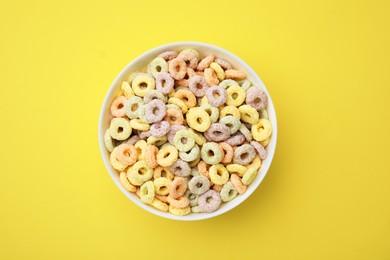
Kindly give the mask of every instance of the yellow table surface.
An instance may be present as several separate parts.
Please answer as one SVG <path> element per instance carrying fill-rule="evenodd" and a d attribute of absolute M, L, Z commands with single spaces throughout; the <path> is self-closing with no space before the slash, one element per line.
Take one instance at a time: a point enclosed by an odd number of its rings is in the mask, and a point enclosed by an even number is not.
<path fill-rule="evenodd" d="M 207 256 L 213 259 L 390 259 L 390 35 L 390 1 L 191 1 L 39 1 L 0 1 L 0 111 L 1 115 L 0 198 L 0 259 L 154 259 L 200 259 Z M 173 41 L 200 41 L 218 45 L 240 56 L 260 75 L 269 90 L 277 111 L 279 131 L 277 148 L 273 163 L 263 183 L 250 198 L 234 210 L 216 218 L 195 222 L 179 222 L 160 218 L 141 209 L 126 198 L 113 183 L 103 164 L 98 145 L 97 130 L 99 113 L 106 91 L 116 76 L 127 63 L 150 48 Z"/>

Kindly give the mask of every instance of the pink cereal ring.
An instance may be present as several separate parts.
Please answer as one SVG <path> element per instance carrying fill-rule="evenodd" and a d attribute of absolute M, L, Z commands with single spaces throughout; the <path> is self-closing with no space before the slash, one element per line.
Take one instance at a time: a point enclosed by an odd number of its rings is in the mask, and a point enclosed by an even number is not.
<path fill-rule="evenodd" d="M 224 69 L 226 70 L 230 70 L 232 69 L 232 65 L 227 61 L 223 59 L 219 58 L 218 58 L 214 61 L 218 64 Z"/>
<path fill-rule="evenodd" d="M 165 121 L 161 121 L 161 122 L 153 124 L 150 128 L 149 132 L 150 132 L 152 136 L 161 137 L 167 134 L 170 130 L 170 126 L 169 122 Z"/>
<path fill-rule="evenodd" d="M 180 208 L 184 208 L 188 206 L 189 204 L 189 199 L 185 196 L 184 195 L 178 198 L 174 198 L 170 196 L 168 196 L 167 200 L 169 204 L 173 206 L 173 207 Z"/>
<path fill-rule="evenodd" d="M 178 55 L 179 54 L 175 51 L 166 51 L 158 55 L 158 57 L 162 57 L 164 60 L 168 61 L 173 59 L 177 57 Z"/>
<path fill-rule="evenodd" d="M 212 212 L 219 208 L 219 207 L 221 203 L 221 199 L 219 193 L 214 190 L 210 190 L 199 196 L 198 204 L 202 211 L 208 213 Z"/>
<path fill-rule="evenodd" d="M 177 80 L 183 79 L 185 77 L 186 73 L 187 66 L 185 62 L 182 58 L 177 57 L 177 58 L 172 59 L 169 63 L 169 72 L 172 77 Z"/>
<path fill-rule="evenodd" d="M 172 181 L 169 192 L 169 196 L 173 198 L 178 198 L 184 195 L 184 194 L 187 189 L 187 182 L 185 178 L 181 177 L 174 177 L 176 178 Z"/>
<path fill-rule="evenodd" d="M 265 149 L 260 143 L 255 141 L 251 141 L 250 144 L 254 147 L 258 154 L 260 158 L 260 159 L 264 160 L 265 159 L 267 155 L 267 151 Z"/>
<path fill-rule="evenodd" d="M 196 69 L 198 64 L 198 58 L 193 51 L 189 50 L 184 50 L 179 53 L 178 58 L 180 58 L 184 60 L 187 64 L 187 66 L 193 69 Z"/>
<path fill-rule="evenodd" d="M 158 165 L 156 156 L 157 156 L 159 149 L 154 145 L 148 145 L 146 148 L 144 153 L 145 161 L 148 167 L 155 169 Z"/>
<path fill-rule="evenodd" d="M 128 143 L 123 143 L 117 147 L 117 151 L 116 155 L 119 162 L 125 165 L 127 165 L 129 166 L 134 164 L 137 160 L 137 152 L 133 145 L 127 144 Z"/>
<path fill-rule="evenodd" d="M 177 108 L 168 108 L 166 114 L 166 115 L 164 118 L 164 120 L 168 121 L 171 125 L 182 125 L 184 122 L 184 118 L 183 114 L 181 110 Z"/>
<path fill-rule="evenodd" d="M 156 89 L 160 91 L 165 95 L 169 94 L 173 90 L 174 86 L 174 81 L 170 74 L 166 72 L 161 72 L 157 75 L 156 80 Z"/>
<path fill-rule="evenodd" d="M 111 106 L 111 114 L 115 117 L 125 117 L 126 115 L 124 107 L 124 102 L 128 99 L 124 96 L 118 96 L 113 102 Z"/>
<path fill-rule="evenodd" d="M 206 96 L 209 103 L 214 106 L 217 107 L 219 107 L 226 103 L 227 96 L 226 91 L 224 88 L 217 86 L 213 86 L 209 88 L 208 88 L 206 92 Z"/>
<path fill-rule="evenodd" d="M 215 57 L 214 55 L 209 55 L 207 56 L 199 62 L 198 67 L 197 65 L 197 70 L 200 71 L 202 71 L 209 67 L 212 62 L 214 61 Z"/>
<path fill-rule="evenodd" d="M 197 97 L 202 97 L 206 95 L 206 92 L 209 87 L 209 86 L 206 80 L 203 76 L 196 75 L 189 79 L 189 88 L 192 93 Z"/>
<path fill-rule="evenodd" d="M 256 87 L 252 87 L 248 89 L 246 95 L 246 104 L 250 105 L 259 111 L 265 109 L 267 106 L 267 97 L 265 93 L 263 91 Z"/>
<path fill-rule="evenodd" d="M 219 142 L 224 141 L 230 137 L 230 131 L 228 127 L 226 125 L 218 123 L 212 123 L 209 128 L 205 133 L 206 139 L 209 141 Z"/>
<path fill-rule="evenodd" d="M 232 146 L 234 146 L 241 145 L 245 140 L 245 136 L 240 133 L 236 134 L 235 134 L 225 141 L 227 143 Z"/>
<path fill-rule="evenodd" d="M 166 113 L 166 109 L 165 104 L 163 101 L 156 99 L 154 99 L 147 104 L 145 110 L 145 116 L 148 123 L 155 123 L 160 121 L 165 117 Z"/>
<path fill-rule="evenodd" d="M 206 80 L 206 81 L 210 86 L 214 86 L 219 84 L 219 81 L 214 70 L 210 68 L 206 68 L 204 71 L 204 76 Z"/>
<path fill-rule="evenodd" d="M 224 151 L 224 156 L 221 162 L 224 163 L 231 163 L 233 158 L 234 151 L 233 148 L 229 144 L 225 142 L 220 142 L 222 143 L 219 143 L 220 148 Z"/>

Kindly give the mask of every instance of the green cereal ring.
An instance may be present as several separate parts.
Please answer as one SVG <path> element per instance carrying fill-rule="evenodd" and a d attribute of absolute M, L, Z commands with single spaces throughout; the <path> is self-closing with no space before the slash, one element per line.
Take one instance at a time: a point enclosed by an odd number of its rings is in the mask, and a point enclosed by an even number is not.
<path fill-rule="evenodd" d="M 222 201 L 224 202 L 228 202 L 234 199 L 238 194 L 238 193 L 233 184 L 229 181 L 223 186 L 220 192 L 220 196 Z"/>
<path fill-rule="evenodd" d="M 185 129 L 184 129 L 177 131 L 174 137 L 174 144 L 177 149 L 181 152 L 186 152 L 190 150 L 194 147 L 195 143 L 195 138 L 194 134 L 189 131 Z"/>
<path fill-rule="evenodd" d="M 224 117 L 219 120 L 219 123 L 226 125 L 229 129 L 231 134 L 233 134 L 237 132 L 240 129 L 241 123 L 240 119 L 236 118 L 237 117 L 231 116 L 229 115 Z"/>
<path fill-rule="evenodd" d="M 260 111 L 259 114 L 260 119 L 269 119 L 269 117 L 268 113 L 266 109 L 264 109 Z"/>
<path fill-rule="evenodd" d="M 199 195 L 197 195 L 193 193 L 189 190 L 187 190 L 185 194 L 185 195 L 188 199 L 189 201 L 189 205 L 192 207 L 199 205 L 198 204 Z"/>
<path fill-rule="evenodd" d="M 188 189 L 193 193 L 197 195 L 200 195 L 206 192 L 210 187 L 210 182 L 208 178 L 204 176 L 200 175 L 194 177 L 189 181 L 188 185 Z"/>
<path fill-rule="evenodd" d="M 196 213 L 203 213 L 204 212 L 201 208 L 200 206 L 195 206 L 191 207 L 191 212 Z"/>
<path fill-rule="evenodd" d="M 147 204 L 151 204 L 154 199 L 155 196 L 154 185 L 152 181 L 146 181 L 140 188 L 140 198 L 143 203 Z"/>
<path fill-rule="evenodd" d="M 157 57 L 150 62 L 147 67 L 147 71 L 149 74 L 153 74 L 151 75 L 156 78 L 159 73 L 162 72 L 168 72 L 168 65 L 166 61 L 162 58 L 161 57 Z"/>
<path fill-rule="evenodd" d="M 212 123 L 214 123 L 218 121 L 219 115 L 219 109 L 217 107 L 213 106 L 208 103 L 205 103 L 200 106 L 200 107 L 204 109 L 209 115 Z"/>
<path fill-rule="evenodd" d="M 141 159 L 141 161 L 136 162 L 133 166 L 128 169 L 127 174 L 128 178 L 133 185 L 135 185 L 139 186 L 148 181 L 153 177 L 153 169 L 148 167 L 145 161 Z"/>
<path fill-rule="evenodd" d="M 200 149 L 198 145 L 196 143 L 189 151 L 185 152 L 179 152 L 179 157 L 184 161 L 189 162 L 193 161 L 197 159 L 200 153 Z"/>
<path fill-rule="evenodd" d="M 223 157 L 223 155 L 222 150 L 218 144 L 219 143 L 212 142 L 208 142 L 204 144 L 201 149 L 201 157 L 204 162 L 208 164 L 214 165 L 217 164 L 222 161 Z"/>
<path fill-rule="evenodd" d="M 161 177 L 154 179 L 153 184 L 154 182 L 154 189 L 156 194 L 158 195 L 162 195 L 162 196 L 170 194 L 169 193 L 170 187 L 172 183 L 173 182 L 169 179 L 164 177 Z"/>
<path fill-rule="evenodd" d="M 221 185 L 226 184 L 229 179 L 229 173 L 225 167 L 221 164 L 216 164 L 218 165 L 212 165 L 209 170 L 209 173 L 210 179 L 214 184 Z"/>
<path fill-rule="evenodd" d="M 239 129 L 239 130 L 243 135 L 248 142 L 251 142 L 252 140 L 252 135 L 250 130 L 243 124 L 242 123 Z"/>
<path fill-rule="evenodd" d="M 245 91 L 247 91 L 251 86 L 251 82 L 248 80 L 244 80 L 241 84 L 241 88 Z"/>
<path fill-rule="evenodd" d="M 143 99 L 137 96 L 132 96 L 134 97 L 130 97 L 124 104 L 124 106 L 125 112 L 128 118 L 133 119 L 139 118 L 140 109 L 143 105 L 144 104 Z"/>
<path fill-rule="evenodd" d="M 111 136 L 110 134 L 110 130 L 108 128 L 105 132 L 104 137 L 104 142 L 106 149 L 110 152 L 112 152 L 114 148 L 114 141 Z"/>
<path fill-rule="evenodd" d="M 223 80 L 219 85 L 221 87 L 225 89 L 226 89 L 232 86 L 239 86 L 239 85 L 236 81 L 229 79 L 225 79 L 227 80 Z"/>
<path fill-rule="evenodd" d="M 244 185 L 248 185 L 252 183 L 255 178 L 257 174 L 257 169 L 254 167 L 249 167 L 246 172 L 242 178 L 242 180 L 241 180 Z"/>
<path fill-rule="evenodd" d="M 125 140 L 131 135 L 132 131 L 129 120 L 124 118 L 113 118 L 111 121 L 109 130 L 112 138 L 120 141 Z"/>

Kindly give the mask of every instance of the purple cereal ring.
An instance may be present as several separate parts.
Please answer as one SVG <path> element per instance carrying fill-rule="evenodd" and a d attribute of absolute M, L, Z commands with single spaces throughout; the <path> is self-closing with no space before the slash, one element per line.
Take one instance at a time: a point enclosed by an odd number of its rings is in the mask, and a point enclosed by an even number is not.
<path fill-rule="evenodd" d="M 148 123 L 154 123 L 159 122 L 165 117 L 166 113 L 166 109 L 165 104 L 163 101 L 156 99 L 155 99 L 146 104 L 145 112 L 145 116 Z"/>
<path fill-rule="evenodd" d="M 235 164 L 246 165 L 252 162 L 256 155 L 256 152 L 253 146 L 249 144 L 243 144 L 235 149 L 234 151 L 233 162 Z"/>
<path fill-rule="evenodd" d="M 250 105 L 259 111 L 265 109 L 267 105 L 267 97 L 265 93 L 263 91 L 256 87 L 252 87 L 248 89 L 246 93 L 246 104 Z"/>
<path fill-rule="evenodd" d="M 165 103 L 167 102 L 167 98 L 161 91 L 157 90 L 149 90 L 145 95 L 143 98 L 144 103 L 146 104 L 155 99 L 158 99 L 164 102 Z"/>
<path fill-rule="evenodd" d="M 205 135 L 208 141 L 212 141 L 219 142 L 224 141 L 230 137 L 230 131 L 228 127 L 222 124 L 218 123 L 213 123 L 205 133 Z"/>
<path fill-rule="evenodd" d="M 141 138 L 139 139 L 143 139 L 143 140 L 153 135 L 149 132 L 151 131 L 139 131 L 137 132 L 139 137 Z"/>
<path fill-rule="evenodd" d="M 191 169 L 188 163 L 180 159 L 176 159 L 178 160 L 168 168 L 176 175 L 182 177 L 186 177 L 190 175 L 191 171 Z"/>
<path fill-rule="evenodd" d="M 124 142 L 131 145 L 133 145 L 138 141 L 142 139 L 137 135 L 135 135 L 131 137 Z"/>
<path fill-rule="evenodd" d="M 167 134 L 170 130 L 170 124 L 166 121 L 161 121 L 161 122 L 151 125 L 149 132 L 150 132 L 152 136 L 161 137 Z"/>
<path fill-rule="evenodd" d="M 232 68 L 231 64 L 227 61 L 223 59 L 219 58 L 218 58 L 214 61 L 218 64 L 225 70 L 231 70 Z"/>
<path fill-rule="evenodd" d="M 170 94 L 168 93 L 172 92 L 174 85 L 174 81 L 170 74 L 166 72 L 161 72 L 157 75 L 156 80 L 156 89 L 160 91 L 165 95 Z"/>
<path fill-rule="evenodd" d="M 200 196 L 199 195 L 198 204 L 202 211 L 203 212 L 209 213 L 214 211 L 219 208 L 219 207 L 221 203 L 221 199 L 219 193 L 213 190 L 209 190 Z"/>
<path fill-rule="evenodd" d="M 225 142 L 232 146 L 240 145 L 245 141 L 245 137 L 240 133 L 238 133 L 234 135 L 227 139 Z"/>
<path fill-rule="evenodd" d="M 251 141 L 250 144 L 254 147 L 258 154 L 261 160 L 265 159 L 267 155 L 267 151 L 265 149 L 260 143 L 255 141 Z"/>
<path fill-rule="evenodd" d="M 219 107 L 225 104 L 227 95 L 226 94 L 226 90 L 221 87 L 217 86 L 212 86 L 206 90 L 206 95 L 208 102 L 212 105 L 216 107 Z"/>
<path fill-rule="evenodd" d="M 178 55 L 177 51 L 166 51 L 158 55 L 158 57 L 162 57 L 164 60 L 168 61 L 173 59 L 177 57 Z"/>
<path fill-rule="evenodd" d="M 202 97 L 206 95 L 206 90 L 210 87 L 203 76 L 196 75 L 189 79 L 189 88 L 193 94 L 197 97 Z"/>
<path fill-rule="evenodd" d="M 167 135 L 167 138 L 170 144 L 174 145 L 174 137 L 177 131 L 184 129 L 186 129 L 188 128 L 182 125 L 178 125 L 174 124 L 176 125 L 171 125 L 170 130 Z"/>

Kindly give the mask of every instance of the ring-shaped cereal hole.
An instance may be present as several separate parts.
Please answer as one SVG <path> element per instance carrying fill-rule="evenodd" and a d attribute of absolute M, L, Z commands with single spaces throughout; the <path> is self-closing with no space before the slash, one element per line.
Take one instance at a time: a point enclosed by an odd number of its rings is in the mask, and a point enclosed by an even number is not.
<path fill-rule="evenodd" d="M 178 151 L 173 145 L 167 144 L 169 145 L 164 145 L 159 151 L 157 155 L 157 163 L 162 166 L 164 167 L 168 167 L 170 166 L 177 160 L 178 156 Z"/>
<path fill-rule="evenodd" d="M 200 153 L 200 149 L 198 145 L 196 143 L 189 151 L 185 152 L 179 152 L 179 156 L 182 160 L 187 162 L 191 162 L 195 160 L 199 157 Z"/>
<path fill-rule="evenodd" d="M 187 66 L 185 61 L 181 58 L 178 57 L 171 60 L 168 65 L 170 75 L 176 80 L 179 80 L 184 78 L 186 73 Z"/>
<path fill-rule="evenodd" d="M 197 97 L 201 97 L 205 96 L 206 92 L 206 91 L 209 87 L 209 86 L 206 80 L 203 76 L 195 75 L 189 79 L 189 88 L 192 93 Z"/>
<path fill-rule="evenodd" d="M 159 73 L 168 71 L 168 63 L 161 57 L 157 57 L 151 61 L 148 65 L 147 68 L 147 72 L 156 78 L 157 77 Z"/>
<path fill-rule="evenodd" d="M 187 130 L 183 129 L 176 132 L 174 138 L 174 144 L 177 149 L 182 152 L 186 152 L 193 148 L 195 144 L 195 138 L 194 134 Z"/>
<path fill-rule="evenodd" d="M 184 195 L 184 194 L 187 189 L 188 185 L 186 179 L 182 177 L 175 177 L 171 184 L 171 186 L 169 192 L 169 196 L 173 198 L 178 198 Z"/>
<path fill-rule="evenodd" d="M 258 111 L 260 111 L 266 108 L 267 106 L 267 97 L 265 93 L 263 91 L 256 87 L 252 87 L 247 90 L 246 99 L 246 104 L 250 105 L 256 109 Z"/>
<path fill-rule="evenodd" d="M 241 125 L 241 123 L 239 119 L 233 116 L 225 116 L 219 120 L 219 123 L 224 125 L 229 128 L 230 132 L 230 134 L 235 134 L 239 129 Z"/>
<path fill-rule="evenodd" d="M 131 135 L 132 131 L 129 120 L 124 118 L 113 118 L 111 121 L 109 131 L 110 131 L 110 135 L 113 139 L 118 140 L 120 141 L 125 140 Z"/>
<path fill-rule="evenodd" d="M 256 152 L 253 146 L 249 144 L 244 144 L 238 147 L 234 150 L 233 163 L 237 164 L 244 165 L 251 163 L 254 158 L 255 158 L 256 154 Z"/>
<path fill-rule="evenodd" d="M 226 103 L 227 97 L 226 90 L 218 86 L 213 86 L 209 88 L 208 88 L 206 92 L 206 96 L 209 103 L 214 106 L 217 107 L 219 107 Z"/>
<path fill-rule="evenodd" d="M 148 103 L 145 108 L 145 116 L 148 123 L 155 123 L 160 121 L 164 118 L 166 114 L 166 110 L 165 103 L 160 100 L 156 99 Z"/>
<path fill-rule="evenodd" d="M 239 106 L 245 101 L 246 95 L 245 91 L 240 87 L 238 86 L 230 86 L 226 91 L 227 97 L 226 104 L 230 106 L 230 105 L 238 107 Z"/>
<path fill-rule="evenodd" d="M 134 164 L 137 160 L 137 154 L 136 150 L 133 145 L 132 145 L 124 143 L 118 146 L 117 147 L 117 154 L 116 154 L 118 161 L 125 165 L 129 166 Z"/>
<path fill-rule="evenodd" d="M 174 95 L 174 97 L 178 98 L 183 101 L 188 108 L 191 108 L 196 106 L 196 98 L 195 96 L 190 90 L 186 89 L 181 89 L 177 91 L 176 91 Z"/>
<path fill-rule="evenodd" d="M 238 193 L 234 186 L 231 182 L 227 182 L 222 188 L 220 192 L 220 196 L 222 201 L 224 202 L 228 202 L 234 199 L 238 194 Z"/>
<path fill-rule="evenodd" d="M 138 73 L 140 74 L 137 74 L 132 83 L 132 87 L 133 91 L 137 96 L 142 97 L 149 91 L 155 89 L 155 79 L 151 76 L 147 74 L 142 73 Z"/>
<path fill-rule="evenodd" d="M 219 85 L 219 81 L 216 74 L 214 70 L 210 68 L 206 68 L 204 71 L 204 77 L 209 86 Z"/>
<path fill-rule="evenodd" d="M 187 123 L 190 127 L 197 131 L 201 132 L 205 132 L 210 126 L 211 125 L 211 121 L 210 117 L 207 113 L 206 111 L 199 107 L 190 108 L 186 115 Z"/>
<path fill-rule="evenodd" d="M 212 123 L 210 127 L 205 133 L 206 138 L 210 141 L 219 142 L 224 141 L 230 137 L 230 129 L 226 126 L 224 124 L 218 123 Z"/>
<path fill-rule="evenodd" d="M 222 151 L 222 150 L 217 143 L 213 142 L 208 142 L 203 145 L 201 149 L 201 157 L 204 162 L 208 164 L 213 165 L 217 164 L 222 161 L 223 156 Z"/>
<path fill-rule="evenodd" d="M 265 159 L 267 155 L 267 151 L 266 150 L 260 143 L 255 141 L 251 141 L 250 144 L 254 147 L 258 154 L 260 159 L 263 160 Z"/>
<path fill-rule="evenodd" d="M 211 54 L 212 55 L 209 55 L 202 59 L 199 63 L 197 67 L 198 72 L 199 71 L 202 71 L 210 66 L 210 64 L 214 61 L 215 57 L 215 56 Z"/>
<path fill-rule="evenodd" d="M 127 98 L 124 96 L 119 96 L 113 101 L 110 110 L 111 110 L 111 114 L 115 117 L 125 117 L 126 115 L 124 107 L 124 103 L 126 102 Z"/>
<path fill-rule="evenodd" d="M 156 123 L 151 126 L 149 132 L 150 130 L 151 135 L 159 137 L 166 135 L 170 130 L 170 125 L 168 121 L 162 121 L 157 123 Z"/>
<path fill-rule="evenodd" d="M 219 193 L 213 190 L 210 190 L 199 196 L 198 204 L 202 211 L 203 212 L 209 213 L 214 211 L 218 209 L 221 203 L 221 199 Z"/>
<path fill-rule="evenodd" d="M 225 70 L 229 70 L 233 68 L 231 64 L 227 61 L 226 60 L 221 58 L 218 58 L 214 61 L 218 64 Z"/>
<path fill-rule="evenodd" d="M 210 187 L 210 182 L 207 177 L 200 175 L 196 176 L 195 176 L 189 181 L 188 186 L 188 187 L 191 192 L 192 193 L 196 195 L 200 195 L 206 192 Z"/>
<path fill-rule="evenodd" d="M 188 163 L 180 159 L 176 159 L 178 160 L 172 164 L 169 168 L 176 176 L 182 177 L 186 177 L 190 175 L 191 171 L 191 169 Z"/>
<path fill-rule="evenodd" d="M 156 89 L 160 91 L 165 95 L 167 95 L 173 91 L 174 85 L 174 80 L 170 74 L 165 72 L 162 72 L 158 74 L 156 78 Z"/>
<path fill-rule="evenodd" d="M 143 104 L 144 104 L 143 99 L 137 96 L 134 96 L 125 101 L 124 106 L 125 113 L 129 119 L 135 119 L 139 117 L 140 109 Z"/>
<path fill-rule="evenodd" d="M 252 135 L 255 140 L 260 142 L 266 140 L 271 135 L 272 131 L 272 126 L 269 120 L 267 119 L 260 119 L 257 124 L 253 125 L 252 126 L 251 131 Z"/>

